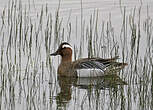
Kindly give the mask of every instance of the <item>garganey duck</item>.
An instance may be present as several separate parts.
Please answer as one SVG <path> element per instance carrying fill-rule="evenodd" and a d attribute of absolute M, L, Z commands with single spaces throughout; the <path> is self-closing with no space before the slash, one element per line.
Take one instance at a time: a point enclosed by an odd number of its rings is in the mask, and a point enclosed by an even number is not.
<path fill-rule="evenodd" d="M 63 42 L 63 44 L 62 42 L 56 52 L 55 52 L 49 55 L 54 56 L 59 55 L 63 58 L 61 58 L 61 62 L 59 66 L 58 65 L 58 70 L 57 72 L 59 76 L 72 77 L 94 77 L 103 76 L 107 70 L 108 69 L 111 67 L 116 68 L 123 68 L 128 63 L 123 63 L 117 62 L 115 61 L 119 58 L 117 57 L 105 59 L 101 58 L 84 58 L 74 61 L 72 61 L 72 47 L 69 43 L 65 42 Z"/>

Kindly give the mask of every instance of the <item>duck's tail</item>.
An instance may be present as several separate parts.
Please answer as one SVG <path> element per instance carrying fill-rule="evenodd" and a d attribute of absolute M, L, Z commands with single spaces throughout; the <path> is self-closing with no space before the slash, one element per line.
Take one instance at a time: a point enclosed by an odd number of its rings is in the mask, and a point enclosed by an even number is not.
<path fill-rule="evenodd" d="M 114 62 L 113 66 L 114 65 L 116 67 L 124 67 L 128 65 L 127 63 Z"/>

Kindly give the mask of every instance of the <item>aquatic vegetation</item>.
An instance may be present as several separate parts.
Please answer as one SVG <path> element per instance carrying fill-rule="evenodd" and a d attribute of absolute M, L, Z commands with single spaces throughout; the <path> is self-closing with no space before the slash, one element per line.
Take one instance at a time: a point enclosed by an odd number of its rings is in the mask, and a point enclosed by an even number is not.
<path fill-rule="evenodd" d="M 0 109 L 68 109 L 72 108 L 77 109 L 99 109 L 97 110 L 106 109 L 135 109 L 135 108 L 148 110 L 152 108 L 153 84 L 153 33 L 152 34 L 153 29 L 152 16 L 151 17 L 149 7 L 147 7 L 147 13 L 142 13 L 142 7 L 133 9 L 129 12 L 126 7 L 122 7 L 122 14 L 121 12 L 122 21 L 118 21 L 122 26 L 114 27 L 119 23 L 113 24 L 112 21 L 113 17 L 110 13 L 107 20 L 103 20 L 100 16 L 99 8 L 92 13 L 91 11 L 90 17 L 86 18 L 83 13 L 83 9 L 81 9 L 81 16 L 71 16 L 71 12 L 68 17 L 61 16 L 61 5 L 60 2 L 55 13 L 52 12 L 47 5 L 43 6 L 38 10 L 34 10 L 34 6 L 30 4 L 22 4 L 22 1 L 12 0 L 3 10 L 1 13 L 0 24 Z M 74 47 L 74 59 L 77 59 L 81 57 L 101 57 L 106 58 L 116 56 L 120 56 L 120 62 L 128 62 L 128 66 L 117 74 L 117 81 L 125 83 L 123 84 L 108 87 L 109 84 L 103 88 L 97 88 L 100 86 L 94 86 L 90 85 L 84 86 L 81 82 L 85 81 L 89 82 L 95 81 L 92 79 L 81 79 L 73 80 L 75 79 L 66 80 L 57 78 L 56 69 L 60 59 L 58 58 L 53 59 L 49 54 L 57 49 L 58 45 L 63 41 L 71 42 Z M 99 84 L 108 84 L 105 81 Z M 97 81 L 103 80 L 101 78 Z M 63 80 L 66 83 L 62 83 Z"/>

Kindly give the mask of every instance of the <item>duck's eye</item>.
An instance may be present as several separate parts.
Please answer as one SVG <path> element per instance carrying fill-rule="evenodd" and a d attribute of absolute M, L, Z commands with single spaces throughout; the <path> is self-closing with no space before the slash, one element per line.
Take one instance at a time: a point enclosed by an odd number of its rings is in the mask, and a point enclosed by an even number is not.
<path fill-rule="evenodd" d="M 62 49 L 66 49 L 66 47 L 62 47 Z"/>
<path fill-rule="evenodd" d="M 64 50 L 66 47 L 63 47 Z"/>

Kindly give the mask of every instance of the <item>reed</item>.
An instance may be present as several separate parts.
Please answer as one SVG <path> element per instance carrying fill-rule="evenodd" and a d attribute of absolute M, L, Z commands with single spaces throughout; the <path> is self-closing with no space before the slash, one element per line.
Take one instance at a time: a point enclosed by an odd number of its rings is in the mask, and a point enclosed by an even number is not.
<path fill-rule="evenodd" d="M 152 58 L 153 54 L 152 52 L 153 48 L 153 27 L 152 18 L 149 12 L 149 8 L 148 6 L 146 15 L 142 15 L 142 7 L 138 8 L 134 8 L 129 14 L 126 7 L 121 7 L 122 21 L 120 22 L 121 26 L 117 30 L 112 21 L 113 18 L 110 12 L 108 20 L 101 20 L 104 18 L 100 18 L 100 10 L 98 9 L 93 12 L 88 19 L 85 18 L 83 6 L 83 1 L 81 0 L 81 11 L 80 9 L 81 16 L 71 16 L 73 11 L 69 13 L 68 17 L 61 16 L 61 1 L 59 2 L 56 13 L 54 13 L 50 10 L 48 4 L 41 6 L 40 11 L 35 11 L 31 16 L 31 11 L 33 11 L 33 7 L 29 4 L 24 6 L 21 1 L 15 0 L 11 0 L 8 4 L 6 8 L 3 9 L 0 21 L 0 96 L 0 109 L 12 109 L 23 108 L 23 104 L 28 109 L 70 109 L 72 106 L 75 109 L 98 109 L 96 110 L 105 109 L 134 109 L 135 107 L 141 109 L 151 109 L 153 104 L 152 98 L 153 74 L 153 62 Z M 127 67 L 117 73 L 113 72 L 118 76 L 109 75 L 111 76 L 106 76 L 95 81 L 94 79 L 87 79 L 91 82 L 88 86 L 77 85 L 78 79 L 65 80 L 62 84 L 57 77 L 57 66 L 59 63 L 59 59 L 57 58 L 50 57 L 50 53 L 55 50 L 62 41 L 67 41 L 71 43 L 74 48 L 74 60 L 78 59 L 82 57 L 90 57 L 88 58 L 96 57 L 109 58 L 107 57 L 121 56 L 117 61 L 129 63 Z M 146 16 L 144 21 L 141 16 Z M 122 4 L 121 0 L 119 4 Z M 86 79 L 80 80 L 80 82 Z M 64 92 L 68 93 L 70 94 L 65 94 Z"/>

